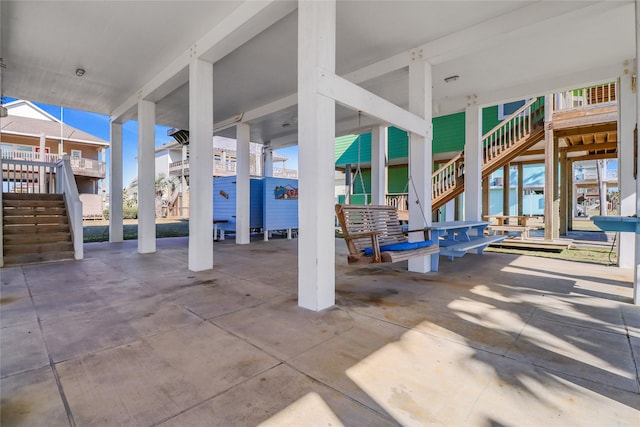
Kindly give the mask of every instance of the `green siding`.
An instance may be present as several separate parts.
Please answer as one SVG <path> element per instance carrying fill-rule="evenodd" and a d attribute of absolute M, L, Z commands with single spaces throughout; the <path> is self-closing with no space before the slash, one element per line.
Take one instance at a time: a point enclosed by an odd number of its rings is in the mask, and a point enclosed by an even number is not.
<path fill-rule="evenodd" d="M 465 133 L 465 113 L 461 112 L 455 114 L 433 118 L 433 153 L 441 153 L 453 151 L 460 151 L 464 149 Z"/>
<path fill-rule="evenodd" d="M 405 165 L 401 165 L 399 166 L 393 166 L 389 167 L 388 172 L 388 193 L 404 193 L 408 192 L 407 181 L 408 183 L 408 167 Z"/>
<path fill-rule="evenodd" d="M 358 173 L 356 177 L 356 174 L 354 170 L 354 175 L 352 179 L 353 181 L 353 194 L 370 194 L 371 190 L 371 172 L 368 168 L 367 170 L 362 170 L 362 180 L 359 173 Z M 364 182 L 364 192 L 362 189 L 362 182 Z"/>
<path fill-rule="evenodd" d="M 400 159 L 408 157 L 408 134 L 404 131 L 400 129 L 393 127 L 388 127 L 388 149 L 389 159 Z"/>
<path fill-rule="evenodd" d="M 433 153 L 460 151 L 464 149 L 465 135 L 465 112 L 460 112 L 454 114 L 433 118 Z M 360 135 L 348 135 L 336 138 L 335 142 L 336 166 L 343 166 L 347 164 L 358 165 L 358 151 L 360 151 L 360 163 L 371 163 L 371 133 Z M 394 127 L 388 127 L 388 151 L 390 160 L 408 158 L 408 136 L 406 132 Z M 499 123 L 498 116 L 498 105 L 483 109 L 482 122 L 483 134 L 494 128 Z"/>
<path fill-rule="evenodd" d="M 495 127 L 500 121 L 498 118 L 498 107 L 496 104 L 495 106 L 487 107 L 483 109 L 482 118 L 482 131 L 483 135 Z"/>

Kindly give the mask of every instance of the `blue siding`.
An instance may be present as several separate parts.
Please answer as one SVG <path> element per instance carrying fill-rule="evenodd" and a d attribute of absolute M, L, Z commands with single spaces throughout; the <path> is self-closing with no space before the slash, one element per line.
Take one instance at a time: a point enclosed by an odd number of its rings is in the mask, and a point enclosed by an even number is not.
<path fill-rule="evenodd" d="M 263 222 L 265 230 L 277 230 L 298 228 L 298 199 L 276 199 L 275 194 L 276 187 L 294 188 L 298 189 L 298 181 L 294 179 L 278 178 L 268 178 L 264 178 L 264 203 Z"/>
<path fill-rule="evenodd" d="M 236 176 L 231 176 L 227 177 L 213 178 L 213 219 L 220 220 L 227 220 L 227 223 L 218 224 L 219 229 L 227 231 L 235 231 L 236 225 Z M 250 183 L 250 228 L 263 228 L 263 179 L 259 178 L 251 178 Z M 220 192 L 224 192 L 229 197 L 224 197 Z"/>

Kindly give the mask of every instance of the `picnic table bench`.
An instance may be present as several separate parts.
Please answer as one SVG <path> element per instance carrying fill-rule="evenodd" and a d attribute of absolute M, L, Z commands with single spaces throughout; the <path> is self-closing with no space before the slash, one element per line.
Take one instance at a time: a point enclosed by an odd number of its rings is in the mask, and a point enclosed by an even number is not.
<path fill-rule="evenodd" d="M 490 223 L 488 227 L 491 230 L 498 232 L 499 234 L 503 234 L 506 232 L 516 232 L 520 233 L 520 239 L 530 238 L 530 230 L 535 230 L 541 227 L 527 224 L 528 220 L 537 218 L 527 216 L 495 215 L 490 216 L 485 216 L 485 218 L 490 220 L 495 219 L 498 225 Z"/>

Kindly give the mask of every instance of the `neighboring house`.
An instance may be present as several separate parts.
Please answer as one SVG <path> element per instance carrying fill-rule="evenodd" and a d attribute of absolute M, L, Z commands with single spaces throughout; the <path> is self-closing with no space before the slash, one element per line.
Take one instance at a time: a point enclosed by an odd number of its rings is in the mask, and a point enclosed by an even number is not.
<path fill-rule="evenodd" d="M 176 192 L 167 195 L 166 204 L 168 208 L 169 215 L 187 216 L 186 211 L 188 207 L 189 159 L 188 145 L 182 145 L 176 141 L 170 141 L 156 148 L 155 153 L 155 168 L 156 176 L 164 175 L 169 178 L 175 178 L 179 183 Z M 212 141 L 213 147 L 213 164 L 212 177 L 219 177 L 236 175 L 237 154 L 236 149 L 236 140 L 219 136 L 214 136 Z M 263 145 L 255 143 L 250 143 L 250 176 L 264 176 L 263 153 Z M 282 165 L 273 167 L 273 177 L 280 177 L 298 179 L 297 170 L 287 169 L 286 164 L 288 158 L 273 151 L 272 158 L 272 163 Z M 180 188 L 183 184 L 187 190 L 183 200 Z"/>
<path fill-rule="evenodd" d="M 83 218 L 102 218 L 102 207 L 101 182 L 105 177 L 106 170 L 105 159 L 105 150 L 110 146 L 107 141 L 67 125 L 29 101 L 18 100 L 5 105 L 8 111 L 8 117 L 2 118 L 0 134 L 0 159 L 5 160 L 2 167 L 5 175 L 8 167 L 7 161 L 18 160 L 37 162 L 45 162 L 54 164 L 65 155 L 69 155 L 73 172 L 83 205 Z M 11 188 L 12 191 L 29 191 L 29 186 L 34 184 L 27 182 L 11 184 L 20 188 Z"/>

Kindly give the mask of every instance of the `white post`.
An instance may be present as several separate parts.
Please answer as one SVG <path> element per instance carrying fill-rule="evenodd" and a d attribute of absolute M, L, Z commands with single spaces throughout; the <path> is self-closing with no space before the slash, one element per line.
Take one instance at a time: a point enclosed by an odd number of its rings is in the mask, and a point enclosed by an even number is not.
<path fill-rule="evenodd" d="M 39 143 L 39 155 L 38 161 L 42 162 L 46 160 L 46 135 L 43 133 L 41 133 Z M 39 192 L 42 193 L 46 192 L 46 186 L 44 168 L 38 166 L 38 178 Z"/>
<path fill-rule="evenodd" d="M 445 221 L 454 221 L 455 219 L 455 199 L 451 200 L 445 204 Z"/>
<path fill-rule="evenodd" d="M 545 96 L 544 116 L 545 136 L 545 176 L 544 199 L 544 240 L 551 241 L 554 237 L 554 232 L 558 225 L 554 220 L 555 216 L 554 207 L 555 206 L 554 199 L 555 187 L 554 189 L 555 177 L 554 151 L 555 152 L 554 136 L 552 124 L 553 110 L 553 94 L 549 94 Z"/>
<path fill-rule="evenodd" d="M 413 133 L 409 134 L 409 213 L 409 229 L 420 229 L 431 225 L 432 202 L 431 197 L 432 147 L 432 73 L 431 64 L 419 57 L 414 57 L 409 66 L 409 111 L 426 120 L 428 128 L 426 137 L 419 136 Z M 408 271 L 423 273 L 431 271 L 432 261 L 431 256 L 426 256 L 408 259 Z M 409 234 L 409 241 L 415 241 L 424 239 L 422 232 Z"/>
<path fill-rule="evenodd" d="M 188 157 L 188 148 L 187 144 L 182 146 L 181 157 L 182 162 L 181 167 L 181 217 L 184 218 L 186 217 L 187 209 L 187 204 L 185 203 L 187 199 L 186 196 L 188 186 L 187 185 L 187 180 L 185 174 L 185 163 Z"/>
<path fill-rule="evenodd" d="M 271 147 L 265 146 L 264 147 L 264 177 L 273 177 L 273 150 Z"/>
<path fill-rule="evenodd" d="M 238 123 L 236 127 L 237 150 L 236 179 L 236 244 L 250 244 L 250 125 L 243 123 Z"/>
<path fill-rule="evenodd" d="M 213 268 L 213 179 L 212 175 L 213 167 L 213 64 L 199 59 L 192 59 L 189 65 L 189 122 L 190 144 L 189 182 L 190 188 L 190 204 L 188 268 L 193 271 L 207 270 Z"/>
<path fill-rule="evenodd" d="M 636 98 L 632 90 L 632 71 L 621 76 L 617 84 L 618 116 L 618 136 L 620 141 L 618 155 L 618 181 L 620 189 L 620 216 L 631 216 L 635 214 L 636 186 L 634 175 L 634 132 L 636 112 Z M 619 235 L 618 256 L 618 266 L 624 268 L 633 268 L 635 256 L 635 233 L 623 232 Z"/>
<path fill-rule="evenodd" d="M 301 1 L 298 5 L 298 106 L 299 128 L 299 226 L 300 232 L 298 246 L 298 306 L 317 311 L 332 307 L 335 302 L 335 256 L 334 205 L 335 119 L 335 101 L 318 93 L 318 69 L 322 68 L 331 72 L 335 71 L 336 0 L 318 2 Z"/>
<path fill-rule="evenodd" d="M 386 205 L 386 198 L 388 177 L 387 164 L 387 143 L 388 139 L 387 134 L 387 127 L 383 126 L 376 126 L 372 128 L 371 147 L 371 204 L 376 205 Z"/>
<path fill-rule="evenodd" d="M 138 253 L 151 253 L 156 251 L 155 208 L 155 104 L 149 101 L 141 100 L 138 103 Z"/>
<path fill-rule="evenodd" d="M 640 283 L 640 222 L 636 222 L 635 247 L 635 277 L 633 299 L 635 305 L 640 305 L 640 293 L 639 289 Z M 635 69 L 640 71 L 640 0 L 636 0 L 635 5 L 636 19 L 635 23 L 636 41 Z M 636 216 L 640 218 L 640 179 L 636 179 Z M 640 124 L 640 92 L 636 87 L 636 111 L 635 122 Z M 639 155 L 637 160 L 638 170 L 640 170 L 640 157 Z"/>
<path fill-rule="evenodd" d="M 466 108 L 465 115 L 465 123 L 466 127 L 465 138 L 465 146 L 464 150 L 465 156 L 464 186 L 464 204 L 465 220 L 481 220 L 482 216 L 482 132 L 481 124 L 482 122 L 482 111 L 480 107 L 476 105 L 471 105 Z"/>
<path fill-rule="evenodd" d="M 110 126 L 110 159 L 109 166 L 110 170 L 109 193 L 109 242 L 123 242 L 123 171 L 122 148 L 122 124 L 111 121 Z"/>

